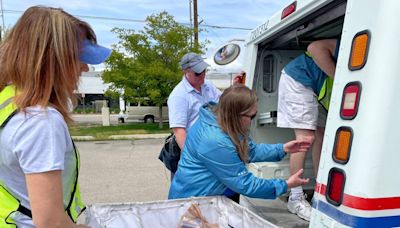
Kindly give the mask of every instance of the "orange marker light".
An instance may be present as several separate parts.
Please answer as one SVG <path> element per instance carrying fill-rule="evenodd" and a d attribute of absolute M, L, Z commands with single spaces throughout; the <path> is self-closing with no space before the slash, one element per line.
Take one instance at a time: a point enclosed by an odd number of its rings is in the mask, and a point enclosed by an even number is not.
<path fill-rule="evenodd" d="M 342 164 L 346 164 L 350 158 L 350 154 L 351 146 L 353 135 L 352 129 L 348 127 L 341 127 L 337 130 L 336 134 L 335 143 L 333 151 L 333 160 L 338 163 Z"/>
<path fill-rule="evenodd" d="M 352 70 L 358 70 L 362 68 L 363 68 L 366 63 L 370 38 L 370 34 L 368 30 L 357 33 L 353 39 L 351 50 L 351 52 L 349 62 L 349 69 Z"/>

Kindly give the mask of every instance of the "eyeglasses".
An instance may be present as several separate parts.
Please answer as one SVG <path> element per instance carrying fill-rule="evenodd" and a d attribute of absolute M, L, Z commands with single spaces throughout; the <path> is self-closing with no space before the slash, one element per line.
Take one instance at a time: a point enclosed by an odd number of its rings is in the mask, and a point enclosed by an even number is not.
<path fill-rule="evenodd" d="M 249 118 L 252 120 L 256 117 L 257 113 L 257 111 L 255 114 L 251 115 L 250 115 L 245 114 L 241 115 Z"/>
<path fill-rule="evenodd" d="M 195 76 L 199 77 L 200 76 L 204 73 L 205 73 L 205 70 L 200 73 L 193 72 L 195 73 Z"/>

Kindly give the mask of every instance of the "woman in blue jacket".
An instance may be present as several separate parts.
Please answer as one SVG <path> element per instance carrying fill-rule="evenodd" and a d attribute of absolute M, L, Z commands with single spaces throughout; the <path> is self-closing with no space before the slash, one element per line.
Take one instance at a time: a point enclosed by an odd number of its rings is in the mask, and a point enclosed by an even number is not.
<path fill-rule="evenodd" d="M 283 144 L 255 144 L 249 137 L 249 132 L 251 121 L 257 114 L 257 97 L 253 91 L 242 85 L 234 85 L 224 91 L 220 98 L 219 104 L 210 104 L 201 108 L 199 120 L 194 124 L 188 133 L 176 173 L 169 191 L 169 199 L 203 196 L 223 195 L 224 191 L 229 188 L 238 193 L 255 198 L 273 199 L 286 192 L 288 188 L 307 184 L 310 180 L 301 178 L 303 169 L 291 176 L 288 180 L 278 179 L 267 179 L 257 178 L 247 170 L 245 164 L 250 162 L 267 161 L 280 161 L 287 153 L 300 152 L 306 152 L 310 146 L 309 142 L 296 140 Z"/>

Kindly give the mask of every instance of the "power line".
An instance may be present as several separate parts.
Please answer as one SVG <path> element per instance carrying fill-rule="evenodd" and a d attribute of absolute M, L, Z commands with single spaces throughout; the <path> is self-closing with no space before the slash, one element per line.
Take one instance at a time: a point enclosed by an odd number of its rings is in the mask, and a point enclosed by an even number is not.
<path fill-rule="evenodd" d="M 222 43 L 224 42 L 221 40 L 219 35 L 212 29 L 207 31 L 210 31 L 215 34 L 217 39 Z M 204 25 L 207 25 L 205 21 L 204 22 L 204 17 L 203 19 L 200 15 L 199 17 L 203 20 L 199 23 L 204 23 Z"/>
<path fill-rule="evenodd" d="M 198 26 L 205 27 L 209 27 L 219 29 L 227 29 L 242 30 L 248 30 L 246 31 L 252 30 L 251 28 L 235 27 L 226 26 L 210 25 L 200 25 Z"/>
<path fill-rule="evenodd" d="M 99 20 L 120 21 L 123 22 L 144 23 L 146 23 L 146 20 L 132 19 L 123 18 L 107 17 L 96 16 L 84 15 L 74 15 L 74 16 L 82 18 L 96 19 Z M 237 27 L 228 26 L 210 25 L 198 25 L 201 27 L 208 27 L 218 29 L 224 29 L 243 30 L 248 30 L 246 31 L 253 30 L 249 28 Z M 5 13 L 20 14 L 24 12 L 25 11 L 13 10 L 3 10 L 3 13 Z M 187 23 L 177 23 L 190 27 L 191 25 Z"/>
<path fill-rule="evenodd" d="M 105 20 L 116 21 L 133 22 L 140 23 L 144 23 L 147 21 L 143 20 L 131 19 L 122 18 L 104 17 L 98 16 L 80 15 L 72 15 L 74 16 L 84 18 L 94 19 Z M 6 13 L 12 13 L 19 14 L 24 12 L 25 11 L 11 10 L 3 10 L 5 14 Z"/>

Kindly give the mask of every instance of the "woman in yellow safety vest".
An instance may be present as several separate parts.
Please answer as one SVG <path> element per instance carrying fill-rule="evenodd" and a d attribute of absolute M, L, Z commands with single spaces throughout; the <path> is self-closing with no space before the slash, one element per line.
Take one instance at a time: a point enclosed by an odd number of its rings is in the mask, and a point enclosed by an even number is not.
<path fill-rule="evenodd" d="M 110 49 L 97 45 L 96 36 L 88 24 L 67 13 L 61 9 L 38 6 L 27 9 L 0 45 L 0 227 L 76 227 L 75 223 L 84 206 L 80 198 L 78 179 L 79 169 L 79 155 L 71 139 L 67 126 L 72 120 L 69 115 L 70 109 L 75 104 L 74 92 L 77 88 L 80 74 L 84 71 L 88 71 L 88 64 L 98 64 L 106 60 L 111 53 Z"/>

